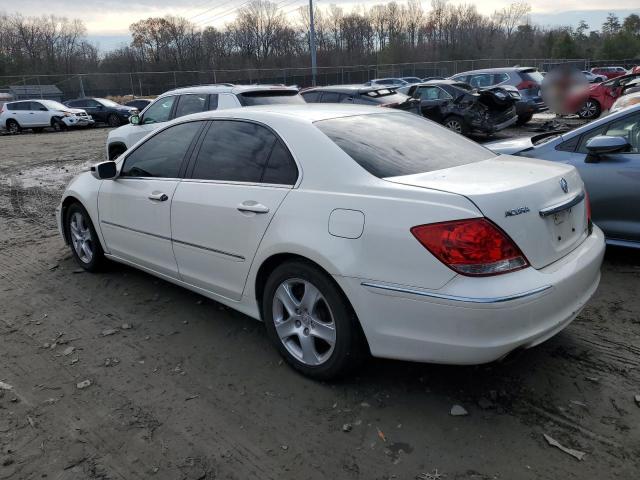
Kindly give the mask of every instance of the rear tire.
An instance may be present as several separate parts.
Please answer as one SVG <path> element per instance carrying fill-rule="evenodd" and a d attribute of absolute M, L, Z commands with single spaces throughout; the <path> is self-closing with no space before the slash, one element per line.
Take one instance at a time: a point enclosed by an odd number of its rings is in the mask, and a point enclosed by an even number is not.
<path fill-rule="evenodd" d="M 601 107 L 598 101 L 589 97 L 583 104 L 578 112 L 579 117 L 583 119 L 590 120 L 594 119 L 599 117 L 601 113 Z"/>
<path fill-rule="evenodd" d="M 72 254 L 77 263 L 84 269 L 91 272 L 95 272 L 100 270 L 104 266 L 106 259 L 98 237 L 90 217 L 85 208 L 79 203 L 72 203 L 66 210 L 64 227 L 65 227 L 66 238 L 68 239 Z"/>
<path fill-rule="evenodd" d="M 469 129 L 464 120 L 458 116 L 452 115 L 444 119 L 443 125 L 450 130 L 465 136 L 469 133 Z"/>
<path fill-rule="evenodd" d="M 9 119 L 6 123 L 6 127 L 10 134 L 17 134 L 21 132 L 22 128 L 21 127 L 17 121 L 13 119 Z"/>
<path fill-rule="evenodd" d="M 107 119 L 107 124 L 111 127 L 119 127 L 121 124 L 120 118 L 115 114 L 110 114 Z"/>
<path fill-rule="evenodd" d="M 519 115 L 517 120 L 516 123 L 517 126 L 522 126 L 526 124 L 531 121 L 533 117 L 533 113 L 528 113 Z"/>
<path fill-rule="evenodd" d="M 262 316 L 269 337 L 287 363 L 295 369 L 309 377 L 321 380 L 328 380 L 343 376 L 357 368 L 365 357 L 366 343 L 356 316 L 341 290 L 328 275 L 314 265 L 303 261 L 294 260 L 283 263 L 273 271 L 266 282 L 262 300 Z"/>

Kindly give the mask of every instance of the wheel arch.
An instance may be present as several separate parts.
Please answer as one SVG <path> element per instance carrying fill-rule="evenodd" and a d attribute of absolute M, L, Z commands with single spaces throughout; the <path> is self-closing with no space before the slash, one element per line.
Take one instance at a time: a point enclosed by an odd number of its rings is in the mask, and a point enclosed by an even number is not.
<path fill-rule="evenodd" d="M 257 304 L 260 317 L 262 320 L 262 299 L 267 280 L 272 272 L 280 265 L 287 261 L 297 260 L 308 264 L 318 269 L 327 276 L 340 293 L 354 317 L 361 337 L 370 351 L 369 345 L 360 320 L 350 300 L 343 289 L 326 268 L 319 263 L 301 254 L 288 252 L 275 253 L 263 260 L 258 268 L 255 276 L 254 289 L 255 300 Z"/>

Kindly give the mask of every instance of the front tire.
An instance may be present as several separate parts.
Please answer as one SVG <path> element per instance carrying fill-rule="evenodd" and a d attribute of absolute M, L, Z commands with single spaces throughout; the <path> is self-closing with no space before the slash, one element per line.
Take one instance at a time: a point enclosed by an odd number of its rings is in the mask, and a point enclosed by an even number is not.
<path fill-rule="evenodd" d="M 73 203 L 67 208 L 65 218 L 65 226 L 66 236 L 69 241 L 72 254 L 78 264 L 84 269 L 91 272 L 98 271 L 104 265 L 105 261 L 104 253 L 92 222 L 88 213 L 84 207 L 78 203 Z"/>
<path fill-rule="evenodd" d="M 594 99 L 589 98 L 583 104 L 578 112 L 580 118 L 589 120 L 594 119 L 600 116 L 601 112 L 601 107 L 598 101 Z"/>
<path fill-rule="evenodd" d="M 268 335 L 275 346 L 288 364 L 305 375 L 315 379 L 328 380 L 343 376 L 358 366 L 364 357 L 364 339 L 354 312 L 339 288 L 328 275 L 312 264 L 301 261 L 288 261 L 277 267 L 270 275 L 265 285 L 262 301 L 262 315 Z"/>
<path fill-rule="evenodd" d="M 51 127 L 55 130 L 53 131 L 60 132 L 65 131 L 67 128 L 66 124 L 61 120 L 56 118 L 53 118 L 51 122 Z"/>

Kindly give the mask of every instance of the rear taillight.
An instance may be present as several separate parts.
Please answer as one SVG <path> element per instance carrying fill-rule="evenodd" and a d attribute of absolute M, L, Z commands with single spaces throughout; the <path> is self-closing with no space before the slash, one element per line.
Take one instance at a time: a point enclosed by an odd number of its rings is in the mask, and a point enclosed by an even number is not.
<path fill-rule="evenodd" d="M 589 196 L 587 191 L 585 189 L 585 207 L 587 219 L 587 223 L 588 233 L 591 234 L 593 229 L 592 215 L 590 201 Z"/>
<path fill-rule="evenodd" d="M 411 232 L 421 244 L 443 263 L 458 273 L 469 276 L 488 276 L 512 272 L 529 266 L 528 261 L 514 242 L 498 227 L 486 218 L 469 219 L 445 222 L 416 226 L 412 228 Z"/>
<path fill-rule="evenodd" d="M 515 87 L 519 90 L 524 90 L 529 89 L 538 88 L 538 84 L 535 82 L 530 80 L 526 80 L 521 82 Z"/>

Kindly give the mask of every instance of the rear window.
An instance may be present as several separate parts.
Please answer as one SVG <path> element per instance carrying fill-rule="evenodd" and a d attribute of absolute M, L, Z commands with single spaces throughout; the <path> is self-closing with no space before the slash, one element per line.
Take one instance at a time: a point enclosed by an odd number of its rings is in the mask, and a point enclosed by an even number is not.
<path fill-rule="evenodd" d="M 537 83 L 542 83 L 544 76 L 536 69 L 529 69 L 525 70 L 522 70 L 518 72 L 523 80 L 528 80 L 533 81 Z"/>
<path fill-rule="evenodd" d="M 358 115 L 318 121 L 313 124 L 326 135 L 356 162 L 371 174 L 379 178 L 384 178 L 423 173 L 476 162 L 495 157 L 496 155 L 480 145 L 419 116 L 407 113 L 385 113 L 381 114 Z"/>
<path fill-rule="evenodd" d="M 395 90 L 383 89 L 381 90 L 371 91 L 363 93 L 360 96 L 365 99 L 373 102 L 379 104 L 402 103 L 408 100 L 408 96 L 397 92 Z"/>
<path fill-rule="evenodd" d="M 246 92 L 238 95 L 240 102 L 243 106 L 268 105 L 275 104 L 304 104 L 305 102 L 297 91 L 289 90 L 267 90 L 263 91 L 258 91 Z"/>

